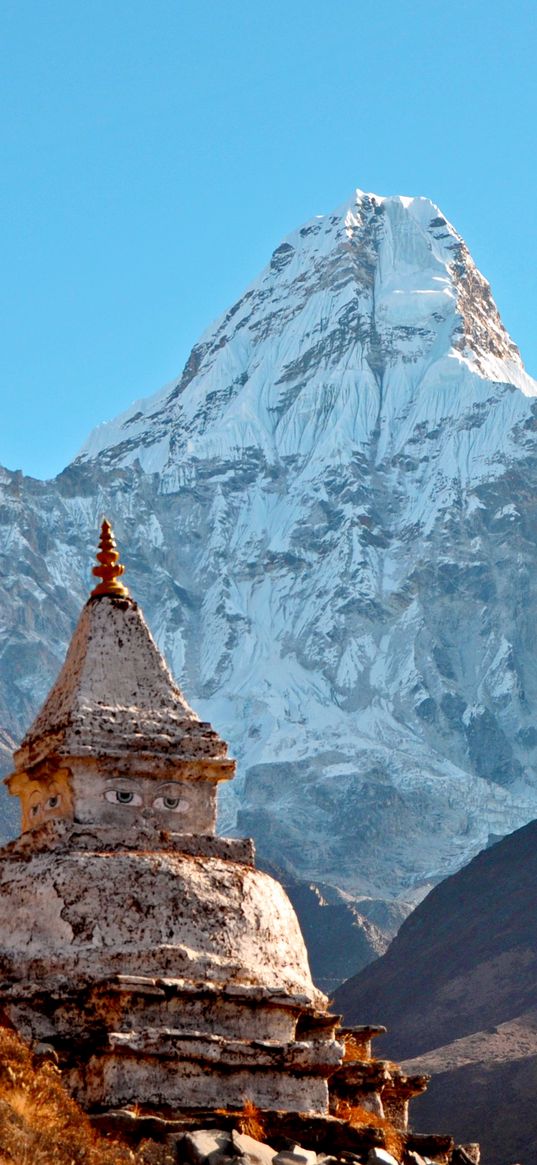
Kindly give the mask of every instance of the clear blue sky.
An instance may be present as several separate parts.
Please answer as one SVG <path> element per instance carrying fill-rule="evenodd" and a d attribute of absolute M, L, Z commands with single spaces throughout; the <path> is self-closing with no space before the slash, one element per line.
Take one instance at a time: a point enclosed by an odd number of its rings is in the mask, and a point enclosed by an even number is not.
<path fill-rule="evenodd" d="M 179 0 L 1 0 L 0 89 L 2 164 L 2 331 L 0 463 L 36 476 L 52 476 L 69 462 L 92 427 L 177 375 L 201 330 L 242 292 L 286 233 L 314 214 L 333 210 L 356 186 L 379 193 L 427 194 L 464 236 L 492 288 L 507 327 L 520 347 L 529 371 L 537 375 L 536 80 L 536 0 L 451 0 L 444 4 L 414 0 Z"/>

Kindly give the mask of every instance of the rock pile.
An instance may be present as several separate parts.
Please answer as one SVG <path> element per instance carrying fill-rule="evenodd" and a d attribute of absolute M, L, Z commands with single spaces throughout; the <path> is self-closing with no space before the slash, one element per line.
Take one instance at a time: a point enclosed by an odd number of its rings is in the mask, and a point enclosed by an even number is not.
<path fill-rule="evenodd" d="M 204 1128 L 188 1128 L 188 1119 L 180 1121 L 148 1119 L 130 1112 L 116 1112 L 94 1122 L 100 1129 L 142 1148 L 144 1164 L 151 1165 L 480 1165 L 479 1145 L 471 1144 L 456 1146 L 449 1136 L 407 1136 L 405 1145 L 384 1147 L 385 1134 L 371 1126 L 357 1127 L 336 1118 L 328 1118 L 324 1122 L 303 1116 L 293 1123 L 282 1113 L 264 1113 L 256 1136 L 240 1131 L 252 1123 L 251 1114 L 244 1119 L 221 1114 Z M 293 1131 L 301 1136 L 302 1142 L 298 1144 Z"/>

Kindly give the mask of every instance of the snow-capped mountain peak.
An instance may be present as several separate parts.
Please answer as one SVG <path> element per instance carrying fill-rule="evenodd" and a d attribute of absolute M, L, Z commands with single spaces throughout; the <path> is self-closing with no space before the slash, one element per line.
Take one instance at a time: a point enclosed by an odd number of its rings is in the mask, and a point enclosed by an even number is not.
<path fill-rule="evenodd" d="M 477 270 L 463 241 L 433 203 L 424 198 L 382 198 L 359 191 L 333 214 L 316 217 L 291 234 L 275 249 L 268 265 L 237 303 L 207 330 L 193 350 L 181 378 L 144 402 L 137 402 L 117 420 L 97 427 L 79 454 L 81 462 L 103 456 L 107 463 L 127 465 L 138 459 L 146 472 L 161 472 L 176 466 L 177 458 L 223 456 L 227 448 L 258 448 L 268 460 L 307 454 L 319 439 L 319 419 L 324 418 L 337 447 L 330 440 L 325 456 L 341 456 L 341 443 L 348 449 L 369 445 L 373 431 L 392 425 L 397 414 L 407 411 L 419 391 L 435 397 L 435 424 L 453 386 L 475 400 L 480 388 L 470 383 L 473 377 L 513 385 L 529 396 L 537 392 L 536 384 L 525 374 L 518 350 L 504 329 L 486 281 Z"/>
<path fill-rule="evenodd" d="M 537 600 L 534 498 L 537 494 L 537 385 L 524 371 L 517 349 L 502 324 L 489 289 L 460 237 L 434 204 L 423 198 L 383 198 L 357 191 L 346 204 L 290 233 L 240 299 L 200 337 L 179 379 L 94 432 L 71 467 L 46 486 L 5 474 L 1 479 L 5 579 L 1 674 L 5 729 L 20 736 L 57 669 L 79 608 L 101 511 L 111 514 L 129 571 L 128 581 L 190 702 L 215 724 L 239 760 L 239 775 L 223 806 L 224 820 L 255 836 L 263 853 L 298 874 L 383 896 L 410 892 L 460 865 L 494 833 L 503 833 L 534 816 L 537 809 L 537 675 L 532 606 Z"/>

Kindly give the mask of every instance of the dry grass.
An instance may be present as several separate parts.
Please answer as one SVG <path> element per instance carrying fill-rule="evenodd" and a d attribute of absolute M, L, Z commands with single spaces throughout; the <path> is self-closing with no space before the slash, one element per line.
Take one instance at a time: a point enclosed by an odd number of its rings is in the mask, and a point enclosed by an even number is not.
<path fill-rule="evenodd" d="M 337 1105 L 335 1115 L 356 1128 L 373 1127 L 381 1129 L 384 1134 L 386 1148 L 398 1161 L 402 1160 L 404 1148 L 404 1140 L 401 1134 L 391 1123 L 387 1118 L 381 1117 L 361 1106 L 353 1106 L 344 1101 L 340 1101 Z"/>
<path fill-rule="evenodd" d="M 108 1141 L 94 1132 L 87 1117 L 63 1087 L 59 1071 L 52 1063 L 35 1060 L 29 1047 L 12 1031 L 0 1027 L 0 1165 L 133 1165 L 135 1158 L 129 1150 L 114 1142 Z"/>
<path fill-rule="evenodd" d="M 252 1100 L 246 1100 L 242 1107 L 239 1111 L 227 1108 L 217 1108 L 217 1113 L 221 1116 L 225 1116 L 228 1121 L 230 1116 L 232 1121 L 236 1126 L 236 1130 L 243 1133 L 247 1137 L 253 1137 L 255 1141 L 263 1141 L 267 1134 L 266 1122 L 261 1111 Z"/>
<path fill-rule="evenodd" d="M 246 1098 L 242 1111 L 236 1114 L 236 1122 L 238 1131 L 259 1141 L 263 1142 L 266 1135 L 266 1124 L 263 1115 L 257 1106 L 250 1100 Z"/>
<path fill-rule="evenodd" d="M 364 1041 L 360 1042 L 354 1035 L 350 1034 L 344 1037 L 344 1047 L 345 1047 L 343 1059 L 343 1063 L 365 1060 L 370 1060 L 371 1056 L 366 1053 L 366 1045 Z"/>

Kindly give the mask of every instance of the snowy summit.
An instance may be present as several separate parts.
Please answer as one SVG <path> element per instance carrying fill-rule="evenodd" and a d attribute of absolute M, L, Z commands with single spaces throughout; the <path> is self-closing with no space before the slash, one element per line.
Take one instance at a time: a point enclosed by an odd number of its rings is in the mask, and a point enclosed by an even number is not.
<path fill-rule="evenodd" d="M 434 204 L 425 198 L 383 197 L 360 192 L 333 214 L 316 217 L 286 238 L 242 297 L 200 337 L 179 380 L 93 432 L 74 463 L 47 485 L 2 476 L 5 564 L 3 655 L 0 728 L 19 738 L 58 668 L 77 610 L 65 590 L 84 595 L 84 568 L 102 510 L 112 516 L 119 538 L 132 549 L 128 572 L 187 699 L 221 727 L 240 763 L 224 809 L 224 824 L 255 835 L 261 854 L 303 877 L 337 885 L 351 895 L 409 898 L 459 865 L 496 835 L 521 825 L 537 812 L 537 690 L 532 605 L 537 600 L 533 500 L 537 493 L 537 384 L 525 373 L 518 350 L 503 326 L 489 288 L 458 234 Z"/>

